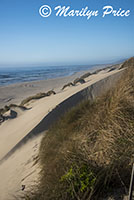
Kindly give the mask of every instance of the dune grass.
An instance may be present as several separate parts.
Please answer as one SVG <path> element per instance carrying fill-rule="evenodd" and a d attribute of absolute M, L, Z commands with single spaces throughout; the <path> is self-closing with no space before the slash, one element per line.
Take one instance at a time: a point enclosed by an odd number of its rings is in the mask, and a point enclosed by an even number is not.
<path fill-rule="evenodd" d="M 0 114 L 2 115 L 11 109 L 16 107 L 22 109 L 22 110 L 26 110 L 27 108 L 25 106 L 13 104 L 7 105 L 9 106 L 5 105 L 5 107 L 0 109 Z"/>
<path fill-rule="evenodd" d="M 62 87 L 62 91 L 63 90 L 68 87 L 75 86 L 79 83 L 82 84 L 83 84 L 87 81 L 84 80 L 84 78 L 79 77 L 81 78 L 77 78 L 72 82 L 70 82 L 66 84 Z M 86 73 L 85 76 L 86 78 Z M 87 77 L 88 77 L 88 76 L 87 75 Z"/>
<path fill-rule="evenodd" d="M 29 97 L 25 99 L 21 102 L 20 106 L 23 106 L 33 100 L 37 100 L 51 95 L 54 94 L 55 95 L 56 94 L 55 91 L 51 90 L 46 93 L 39 93 L 35 95 Z"/>
<path fill-rule="evenodd" d="M 85 101 L 73 108 L 68 112 L 57 122 L 49 130 L 42 140 L 39 153 L 41 168 L 40 181 L 35 191 L 27 193 L 25 199 L 37 200 L 83 200 L 98 199 L 112 193 L 113 190 L 121 190 L 120 198 L 123 198 L 123 195 L 127 194 L 129 185 L 132 164 L 134 161 L 134 58 L 132 58 L 130 62 L 126 61 L 122 67 L 127 67 L 122 76 L 114 88 L 110 89 L 106 94 L 93 101 Z"/>
<path fill-rule="evenodd" d="M 62 87 L 62 91 L 63 90 L 68 87 L 75 86 L 72 82 L 70 82 L 66 84 Z"/>
<path fill-rule="evenodd" d="M 88 72 L 84 74 L 79 78 L 83 79 L 87 78 L 93 74 L 89 72 Z"/>
<path fill-rule="evenodd" d="M 76 78 L 73 82 L 74 86 L 75 85 L 79 83 L 84 84 L 85 82 L 86 81 L 82 78 Z"/>
<path fill-rule="evenodd" d="M 20 104 L 20 105 L 13 104 L 7 105 L 6 104 L 4 108 L 0 108 L 0 114 L 2 115 L 6 112 L 10 110 L 11 108 L 16 107 L 20 108 L 21 109 L 26 110 L 27 108 L 25 106 L 26 104 L 33 100 L 35 100 L 40 99 L 45 97 L 50 96 L 53 94 L 54 96 L 56 94 L 55 91 L 51 90 L 45 93 L 39 93 L 35 95 L 29 97 L 23 100 L 22 101 Z"/>

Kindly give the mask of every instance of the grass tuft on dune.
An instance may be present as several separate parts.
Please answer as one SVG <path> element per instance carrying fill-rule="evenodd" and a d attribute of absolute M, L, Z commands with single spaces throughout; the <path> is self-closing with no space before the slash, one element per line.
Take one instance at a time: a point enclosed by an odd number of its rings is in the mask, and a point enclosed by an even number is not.
<path fill-rule="evenodd" d="M 127 194 L 130 180 L 132 163 L 134 162 L 134 58 L 130 59 L 121 66 L 126 68 L 121 78 L 115 86 L 102 96 L 93 101 L 85 101 L 73 108 L 68 112 L 58 121 L 49 130 L 42 140 L 39 153 L 41 168 L 40 181 L 34 193 L 33 191 L 26 194 L 26 199 L 37 200 L 35 199 L 45 200 L 43 199 L 52 200 L 87 200 L 94 199 L 98 200 L 107 195 L 112 194 L 114 190 L 120 190 L 121 191 L 116 198 L 117 199 L 123 198 L 123 195 Z"/>
<path fill-rule="evenodd" d="M 56 94 L 55 91 L 51 90 L 46 93 L 39 93 L 33 96 L 31 96 L 23 100 L 20 105 L 23 106 L 33 100 L 35 100 L 43 98 L 49 96 L 53 94 L 54 96 Z"/>
<path fill-rule="evenodd" d="M 26 110 L 27 108 L 25 106 L 13 104 L 8 105 L 10 106 L 5 105 L 5 107 L 0 109 L 0 114 L 2 115 L 8 111 L 13 108 L 17 108 L 15 107 L 22 109 L 22 110 Z"/>

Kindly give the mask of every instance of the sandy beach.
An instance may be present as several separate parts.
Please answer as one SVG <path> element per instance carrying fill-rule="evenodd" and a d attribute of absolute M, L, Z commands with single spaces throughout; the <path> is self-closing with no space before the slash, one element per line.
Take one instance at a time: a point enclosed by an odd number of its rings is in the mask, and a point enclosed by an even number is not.
<path fill-rule="evenodd" d="M 33 82 L 29 82 L 14 84 L 6 86 L 1 86 L 0 89 L 0 108 L 6 106 L 4 105 L 8 105 L 12 103 L 18 104 L 24 99 L 30 96 L 34 95 L 39 92 L 45 92 L 53 89 L 54 90 L 57 92 L 64 84 L 73 80 L 81 74 L 82 73 L 76 73 L 76 74 L 71 76 L 60 78 L 53 79 L 47 80 L 37 81 Z"/>
<path fill-rule="evenodd" d="M 91 75 L 85 79 L 85 84 L 77 84 L 74 86 L 68 87 L 62 90 L 62 86 L 72 81 L 82 74 L 76 74 L 72 76 L 63 78 L 43 81 L 26 83 L 19 84 L 2 87 L 0 87 L 0 107 L 13 103 L 19 104 L 22 100 L 29 96 L 33 95 L 39 92 L 45 92 L 53 89 L 57 93 L 48 97 L 42 98 L 38 100 L 32 100 L 26 105 L 28 109 L 24 111 L 18 108 L 14 109 L 17 114 L 17 118 L 7 120 L 3 122 L 0 126 L 0 175 L 1 179 L 0 188 L 0 200 L 11 200 L 14 198 L 13 195 L 17 196 L 22 194 L 26 191 L 30 189 L 31 185 L 38 184 L 39 173 L 38 152 L 42 136 L 44 135 L 47 129 L 44 126 L 44 130 L 40 129 L 40 134 L 30 139 L 25 143 L 18 148 L 18 145 L 13 153 L 4 160 L 3 158 L 30 133 L 35 129 L 39 127 L 39 125 L 45 117 L 59 105 L 63 102 L 67 101 L 68 99 L 84 90 L 85 89 L 102 80 L 107 80 L 107 78 L 118 74 L 123 70 L 118 68 L 110 71 L 109 69 L 103 70 L 96 74 Z M 6 115 L 10 115 L 9 111 Z M 101 88 L 101 81 L 99 86 Z M 112 81 L 109 83 L 112 84 Z"/>
<path fill-rule="evenodd" d="M 100 66 L 96 66 L 95 67 L 87 71 L 83 71 L 77 72 L 74 74 L 73 75 L 64 77 L 51 79 L 45 80 L 36 81 L 26 82 L 14 84 L 9 85 L 5 86 L 0 86 L 0 108 L 4 107 L 5 105 L 14 104 L 18 104 L 24 99 L 37 93 L 42 92 L 46 92 L 50 90 L 54 90 L 56 92 L 60 91 L 60 90 L 65 84 L 74 80 L 78 77 L 79 77 L 83 74 L 90 71 L 91 72 L 101 68 L 100 67 Z M 105 66 L 101 66 L 103 68 L 104 67 L 111 66 L 109 65 L 103 65 Z"/>
<path fill-rule="evenodd" d="M 0 5 L 0 109 L 0 200 L 117 200 L 134 195 L 134 36 L 134 0 L 126 1 L 120 1 L 111 0 L 108 4 L 107 0 L 99 1 L 83 1 L 79 0 L 69 1 L 41 1 L 35 0 L 31 1 L 3 0 Z"/>

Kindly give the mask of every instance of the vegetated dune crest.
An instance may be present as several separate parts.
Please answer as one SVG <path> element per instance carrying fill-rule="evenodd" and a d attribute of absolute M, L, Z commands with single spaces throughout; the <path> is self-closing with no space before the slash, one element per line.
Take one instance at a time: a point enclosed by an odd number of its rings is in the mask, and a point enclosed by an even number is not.
<path fill-rule="evenodd" d="M 42 135 L 41 133 L 48 129 L 52 123 L 56 120 L 65 112 L 74 106 L 81 101 L 87 99 L 93 99 L 97 96 L 101 94 L 111 87 L 118 79 L 123 69 L 116 68 L 108 73 L 109 69 L 105 69 L 95 73 L 91 75 L 89 74 L 85 75 L 85 83 L 70 87 L 66 88 L 66 90 L 62 90 L 58 92 L 53 96 L 43 98 L 29 104 L 29 109 L 23 110 L 17 107 L 11 109 L 16 112 L 17 116 L 10 120 L 10 119 L 1 124 L 0 129 L 0 147 L 0 176 L 5 180 L 0 187 L 0 192 L 3 200 L 11 199 L 11 194 L 16 194 L 21 192 L 20 184 L 26 184 L 31 186 L 31 182 L 37 178 L 37 172 L 32 173 L 34 164 L 33 160 L 39 152 L 34 153 L 36 147 L 38 150 Z M 25 148 L 23 148 L 23 144 L 25 144 Z M 39 137 L 33 137 L 37 135 Z M 21 156 L 21 160 L 19 159 Z M 25 179 L 25 181 L 21 181 Z"/>
<path fill-rule="evenodd" d="M 116 69 L 109 72 L 105 71 L 100 71 L 100 73 L 92 75 L 85 79 L 85 83 L 76 85 L 78 86 L 69 88 L 68 90 L 62 91 L 54 95 L 55 96 L 46 97 L 37 101 L 32 104 L 32 108 L 23 112 L 20 108 L 16 107 L 12 112 L 15 116 L 15 112 L 18 116 L 12 120 L 6 121 L 0 126 L 0 130 L 3 134 L 0 135 L 0 160 L 6 158 L 10 155 L 30 138 L 41 133 L 49 128 L 52 123 L 56 120 L 65 112 L 77 104 L 81 101 L 87 99 L 92 99 L 101 94 L 111 87 L 118 79 L 122 70 Z"/>

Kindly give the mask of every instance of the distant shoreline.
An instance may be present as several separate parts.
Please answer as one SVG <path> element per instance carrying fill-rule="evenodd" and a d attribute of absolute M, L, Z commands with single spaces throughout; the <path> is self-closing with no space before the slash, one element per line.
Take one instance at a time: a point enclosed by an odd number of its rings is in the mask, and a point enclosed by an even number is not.
<path fill-rule="evenodd" d="M 0 68 L 0 87 L 19 84 L 24 83 L 36 82 L 41 81 L 54 79 L 67 77 L 72 76 L 78 73 L 78 74 L 81 73 L 88 71 L 92 71 L 91 72 L 97 69 L 103 68 L 107 66 L 110 66 L 110 64 L 103 65 L 99 64 L 101 65 L 96 65 L 70 66 L 63 66 L 44 67 L 34 67 L 22 68 L 24 67 L 18 68 L 15 67 L 11 68 Z"/>
<path fill-rule="evenodd" d="M 64 85 L 70 82 L 79 77 L 87 72 L 93 72 L 97 70 L 98 69 L 104 69 L 102 68 L 109 66 L 107 65 L 99 67 L 97 67 L 97 66 L 89 70 L 77 72 L 70 76 L 68 76 L 57 78 L 49 79 L 45 80 L 33 81 L 18 83 L 2 86 L 0 86 L 0 108 L 2 108 L 6 105 L 14 104 L 18 104 L 24 99 L 28 97 L 36 94 L 40 92 L 46 92 L 50 90 L 54 90 L 55 92 L 59 92 Z"/>
<path fill-rule="evenodd" d="M 45 93 L 51 90 L 53 90 L 57 93 L 61 91 L 62 87 L 67 84 L 74 81 L 75 79 L 80 77 L 84 74 L 88 73 L 89 71 L 92 75 L 95 72 L 107 69 L 109 68 L 109 69 L 115 66 L 119 66 L 121 64 L 112 65 L 108 64 L 110 65 L 101 65 L 95 66 L 87 70 L 76 72 L 73 75 L 56 78 L 53 78 L 45 80 L 32 81 L 28 81 L 20 83 L 10 84 L 11 85 L 0 86 L 0 108 L 2 108 L 7 105 L 8 106 L 11 104 L 20 104 L 21 101 L 29 97 L 39 93 Z"/>

